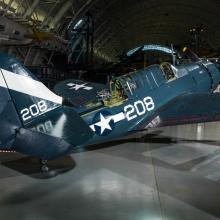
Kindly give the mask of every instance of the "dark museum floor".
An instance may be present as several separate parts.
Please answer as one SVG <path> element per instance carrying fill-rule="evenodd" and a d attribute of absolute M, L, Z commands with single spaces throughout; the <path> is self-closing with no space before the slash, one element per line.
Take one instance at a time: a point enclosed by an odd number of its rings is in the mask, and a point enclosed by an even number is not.
<path fill-rule="evenodd" d="M 56 175 L 51 171 L 51 178 L 39 173 L 39 166 L 36 160 L 16 154 L 0 154 L 0 220 L 14 219 L 20 220 L 37 220 L 74 219 L 79 220 L 83 219 L 96 220 L 171 220 L 209 220 L 220 219 L 220 123 L 213 123 L 162 128 L 154 131 L 143 136 L 140 134 L 125 141 L 121 140 L 111 143 L 79 150 L 70 156 L 50 163 L 50 168 L 57 168 L 55 172 L 62 172 L 69 168 L 68 172 Z"/>

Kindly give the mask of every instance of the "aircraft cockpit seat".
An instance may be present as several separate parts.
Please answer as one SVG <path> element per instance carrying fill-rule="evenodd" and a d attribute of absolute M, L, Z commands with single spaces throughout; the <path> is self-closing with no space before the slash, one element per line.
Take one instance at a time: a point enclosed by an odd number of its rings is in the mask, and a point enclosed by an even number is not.
<path fill-rule="evenodd" d="M 166 62 L 164 62 L 160 64 L 160 67 L 163 72 L 165 77 L 168 82 L 176 79 L 176 77 L 173 69 L 170 63 Z"/>
<path fill-rule="evenodd" d="M 125 97 L 124 92 L 121 84 L 119 80 L 115 79 L 111 80 L 110 79 L 110 83 L 109 85 L 111 97 L 110 99 L 104 100 L 104 104 L 107 106 L 119 105 L 126 99 L 126 95 Z"/>

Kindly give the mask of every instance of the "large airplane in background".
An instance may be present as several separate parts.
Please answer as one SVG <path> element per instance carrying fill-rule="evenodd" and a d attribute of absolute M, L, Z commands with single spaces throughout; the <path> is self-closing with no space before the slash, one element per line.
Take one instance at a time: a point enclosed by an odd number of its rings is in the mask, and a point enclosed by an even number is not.
<path fill-rule="evenodd" d="M 20 63 L 10 55 L 0 53 L 0 151 L 14 151 L 41 159 L 43 164 L 47 160 L 54 159 L 70 153 L 77 147 L 106 142 L 141 130 L 159 126 L 219 120 L 220 116 L 220 94 L 214 92 L 220 83 L 220 73 L 216 65 L 209 61 L 196 58 L 183 64 L 172 64 L 168 62 L 163 62 L 159 65 L 152 65 L 144 69 L 124 75 L 113 78 L 108 85 L 87 82 L 71 79 L 59 83 L 54 87 L 55 93 L 51 91 Z M 44 164 L 44 170 L 48 170 Z"/>

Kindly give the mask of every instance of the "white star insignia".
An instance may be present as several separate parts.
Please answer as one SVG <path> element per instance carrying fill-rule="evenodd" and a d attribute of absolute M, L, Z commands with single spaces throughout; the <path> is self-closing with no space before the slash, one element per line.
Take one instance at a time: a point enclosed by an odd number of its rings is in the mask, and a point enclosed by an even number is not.
<path fill-rule="evenodd" d="M 86 87 L 87 83 L 81 84 L 81 85 L 73 83 L 69 83 L 66 85 L 70 87 L 70 89 L 75 89 L 73 90 L 78 91 L 80 89 L 88 90 L 92 90 L 94 88 L 92 87 L 87 86 Z"/>
<path fill-rule="evenodd" d="M 74 89 L 76 91 L 82 88 L 84 89 L 86 84 L 82 84 L 82 85 L 75 84 L 71 89 Z"/>
<path fill-rule="evenodd" d="M 99 122 L 95 124 L 101 128 L 101 134 L 103 134 L 103 133 L 106 129 L 111 130 L 112 130 L 112 129 L 109 124 L 109 122 L 113 119 L 111 117 L 105 118 L 100 112 L 100 122 Z"/>

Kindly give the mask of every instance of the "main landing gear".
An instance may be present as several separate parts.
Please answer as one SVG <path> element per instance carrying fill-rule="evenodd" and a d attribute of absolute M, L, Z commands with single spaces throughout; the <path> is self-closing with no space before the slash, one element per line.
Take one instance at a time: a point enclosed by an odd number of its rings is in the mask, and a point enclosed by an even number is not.
<path fill-rule="evenodd" d="M 47 164 L 49 162 L 46 160 L 40 160 L 41 166 L 41 171 L 45 173 L 49 171 L 49 168 Z"/>
<path fill-rule="evenodd" d="M 54 177 L 59 174 L 61 174 L 73 169 L 75 166 L 75 162 L 70 155 L 54 160 L 52 160 L 38 159 L 37 168 L 37 174 L 41 176 L 41 178 L 49 178 Z"/>

